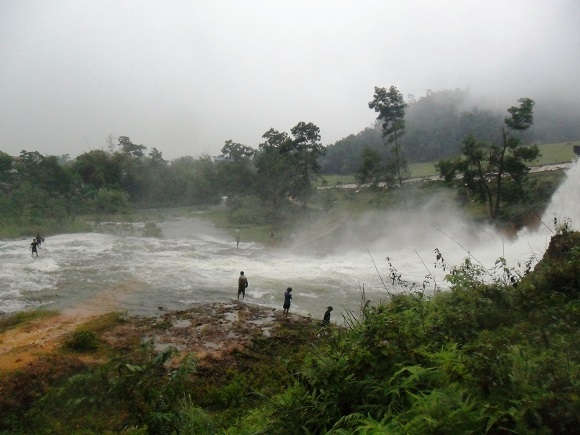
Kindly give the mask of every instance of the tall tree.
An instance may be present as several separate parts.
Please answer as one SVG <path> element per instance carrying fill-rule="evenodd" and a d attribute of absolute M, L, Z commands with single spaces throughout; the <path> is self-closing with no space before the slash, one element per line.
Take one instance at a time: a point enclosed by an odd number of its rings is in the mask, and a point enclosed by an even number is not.
<path fill-rule="evenodd" d="M 140 158 L 144 157 L 144 152 L 147 148 L 143 145 L 133 144 L 129 137 L 125 136 L 120 136 L 118 139 L 119 144 L 118 144 L 121 149 L 122 154 L 132 157 Z"/>
<path fill-rule="evenodd" d="M 159 168 L 167 166 L 167 162 L 163 157 L 162 152 L 156 149 L 158 148 L 153 147 L 149 153 L 149 164 L 150 166 Z"/>
<path fill-rule="evenodd" d="M 115 153 L 114 157 L 119 163 L 122 168 L 122 187 L 130 196 L 134 200 L 142 200 L 146 189 L 147 179 L 147 175 L 145 172 L 145 150 L 147 149 L 144 145 L 134 144 L 127 135 L 118 137 L 118 146 L 121 148 L 120 152 Z"/>
<path fill-rule="evenodd" d="M 238 195 L 250 192 L 253 178 L 253 164 L 252 159 L 256 151 L 251 147 L 228 140 L 227 139 L 221 151 L 226 160 L 217 162 L 217 169 L 219 173 L 219 184 L 223 193 L 227 195 Z"/>
<path fill-rule="evenodd" d="M 286 141 L 281 149 L 281 153 L 288 157 L 287 162 L 293 164 L 296 170 L 296 177 L 293 181 L 293 195 L 303 200 L 303 207 L 307 207 L 307 202 L 312 192 L 312 181 L 316 180 L 320 175 L 320 166 L 317 159 L 324 154 L 325 150 L 324 146 L 319 143 L 321 138 L 319 127 L 312 123 L 301 122 L 291 129 L 293 137 L 293 141 Z"/>
<path fill-rule="evenodd" d="M 293 170 L 292 165 L 288 163 L 288 157 L 281 151 L 291 146 L 292 139 L 284 132 L 280 132 L 272 128 L 261 136 L 266 140 L 259 145 L 259 150 L 255 156 L 256 176 L 255 190 L 257 194 L 264 202 L 268 201 L 273 207 L 277 207 L 280 201 L 288 195 L 291 191 L 291 181 L 293 178 L 292 172 Z"/>
<path fill-rule="evenodd" d="M 370 183 L 375 188 L 377 187 L 380 181 L 384 179 L 385 173 L 384 175 L 383 157 L 378 151 L 366 146 L 362 153 L 362 161 L 355 174 L 355 178 L 360 184 Z"/>
<path fill-rule="evenodd" d="M 28 152 L 23 150 L 14 165 L 22 182 L 27 182 L 37 185 L 52 195 L 67 194 L 73 189 L 74 177 L 73 171 L 68 167 L 60 165 L 56 156 L 45 156 L 37 152 Z"/>
<path fill-rule="evenodd" d="M 528 146 L 521 146 L 521 139 L 515 136 L 515 132 L 527 130 L 533 124 L 533 113 L 534 101 L 528 98 L 520 98 L 518 106 L 513 106 L 507 109 L 509 116 L 504 119 L 504 125 L 501 129 L 501 143 L 488 143 L 472 135 L 464 139 L 462 149 L 464 157 L 460 158 L 456 157 L 439 161 L 436 166 L 441 176 L 448 181 L 452 180 L 458 172 L 462 175 L 465 186 L 481 200 L 487 202 L 490 219 L 495 220 L 499 215 L 502 201 L 506 199 L 503 190 L 505 181 L 513 182 L 513 191 L 523 193 L 523 184 L 530 170 L 525 162 L 531 162 L 538 157 L 539 151 L 536 145 Z M 518 197 L 512 194 L 512 198 Z"/>
<path fill-rule="evenodd" d="M 219 202 L 220 198 L 220 192 L 216 187 L 219 177 L 216 173 L 216 168 L 210 156 L 205 154 L 197 158 L 186 156 L 172 160 L 168 166 L 167 179 L 162 181 L 165 186 L 166 200 L 168 204 L 175 204 L 187 206 L 201 204 L 214 204 Z"/>
<path fill-rule="evenodd" d="M 369 107 L 380 114 L 376 118 L 382 122 L 382 127 L 383 135 L 387 140 L 388 143 L 393 143 L 393 152 L 395 159 L 395 166 L 397 173 L 399 184 L 402 185 L 402 172 L 406 172 L 407 165 L 399 145 L 399 139 L 405 132 L 405 109 L 407 105 L 404 101 L 402 93 L 398 91 L 396 87 L 392 86 L 389 89 L 376 87 L 372 101 L 368 103 Z"/>
<path fill-rule="evenodd" d="M 102 150 L 93 150 L 77 156 L 72 165 L 76 173 L 81 177 L 83 184 L 91 189 L 97 190 L 101 188 L 111 188 L 115 189 L 121 187 L 122 169 L 118 161 L 113 158 L 110 154 Z"/>
<path fill-rule="evenodd" d="M 248 146 L 233 142 L 232 140 L 226 140 L 224 145 L 221 150 L 222 154 L 226 160 L 237 162 L 243 161 L 247 161 L 253 157 L 255 153 L 254 149 Z"/>

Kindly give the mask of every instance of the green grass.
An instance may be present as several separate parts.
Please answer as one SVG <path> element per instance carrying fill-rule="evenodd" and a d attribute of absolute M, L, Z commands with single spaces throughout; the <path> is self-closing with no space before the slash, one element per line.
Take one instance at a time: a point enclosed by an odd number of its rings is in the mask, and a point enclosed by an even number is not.
<path fill-rule="evenodd" d="M 31 218 L 24 216 L 4 216 L 0 221 L 0 238 L 5 238 L 10 239 L 22 237 L 32 238 L 38 233 L 45 236 L 62 233 L 76 233 L 90 230 L 90 228 L 83 222 L 73 217 L 62 220 L 50 219 Z"/>
<path fill-rule="evenodd" d="M 533 167 L 573 162 L 575 156 L 573 149 L 573 145 L 580 145 L 580 141 L 575 141 L 571 142 L 556 143 L 544 144 L 537 144 L 540 151 L 540 157 L 529 165 Z M 437 175 L 437 172 L 434 166 L 436 162 L 424 162 L 420 163 L 413 163 L 409 164 L 409 170 L 412 177 L 425 177 Z"/>
<path fill-rule="evenodd" d="M 341 183 L 344 184 L 351 184 L 356 183 L 356 181 L 353 175 L 323 175 L 321 179 L 325 181 L 320 182 L 319 181 L 319 185 L 323 185 L 326 181 L 326 185 L 330 186 L 334 186 Z"/>
<path fill-rule="evenodd" d="M 421 162 L 419 163 L 413 163 L 409 164 L 409 171 L 412 178 L 421 177 L 427 177 L 437 175 L 437 172 L 434 166 L 436 162 Z"/>
<path fill-rule="evenodd" d="M 538 166 L 552 164 L 567 163 L 573 161 L 575 157 L 573 150 L 573 146 L 580 145 L 580 141 L 575 141 L 571 142 L 556 143 L 544 144 L 539 144 L 538 146 L 541 155 L 537 163 L 535 162 L 532 166 Z"/>
<path fill-rule="evenodd" d="M 529 165 L 533 167 L 539 166 L 566 163 L 571 162 L 575 159 L 575 155 L 573 151 L 573 146 L 580 145 L 580 140 L 558 143 L 538 144 L 540 155 L 539 159 Z M 437 161 L 425 162 L 410 163 L 409 166 L 410 177 L 413 178 L 434 176 L 438 174 L 434 166 Z M 324 175 L 323 177 L 326 181 L 328 186 L 335 186 L 339 180 L 345 184 L 352 183 L 356 183 L 353 175 Z"/>
<path fill-rule="evenodd" d="M 489 271 L 494 283 L 485 284 L 488 278 L 482 269 L 470 262 L 454 269 L 448 280 L 453 287 L 430 298 L 411 291 L 394 296 L 387 303 L 371 304 L 349 329 L 336 335 L 327 347 L 317 346 L 297 369 L 296 381 L 271 406 L 271 417 L 260 433 L 285 433 L 284 428 L 298 428 L 287 433 L 378 433 L 401 434 L 468 433 L 576 433 L 580 418 L 578 403 L 580 383 L 577 375 L 580 365 L 576 344 L 579 327 L 571 318 L 578 314 L 578 287 L 574 284 L 580 262 L 580 234 L 569 233 L 563 237 L 553 238 L 545 257 L 517 286 L 502 284 L 507 277 L 503 268 Z"/>

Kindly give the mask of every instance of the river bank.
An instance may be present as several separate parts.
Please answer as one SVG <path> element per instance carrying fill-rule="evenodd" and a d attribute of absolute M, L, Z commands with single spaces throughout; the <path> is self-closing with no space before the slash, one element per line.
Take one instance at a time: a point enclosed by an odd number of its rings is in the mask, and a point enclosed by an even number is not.
<path fill-rule="evenodd" d="M 0 322 L 0 373 L 5 373 L 33 366 L 38 360 L 45 359 L 52 354 L 66 354 L 66 345 L 76 332 L 96 330 L 102 341 L 103 348 L 119 349 L 126 347 L 128 343 L 149 343 L 157 353 L 172 347 L 178 351 L 175 356 L 177 360 L 190 353 L 201 361 L 222 359 L 243 348 L 255 337 L 273 337 L 282 328 L 292 328 L 299 324 L 316 326 L 316 321 L 309 317 L 292 313 L 288 319 L 282 319 L 282 310 L 236 301 L 198 304 L 186 310 L 166 312 L 162 310 L 155 316 L 127 316 L 121 313 L 104 313 L 96 315 L 80 307 L 50 313 L 45 317 L 40 317 L 12 327 L 2 328 L 2 323 L 6 324 L 10 316 L 4 317 Z M 84 363 L 102 362 L 104 356 L 96 352 L 74 354 Z M 119 317 L 111 322 L 111 314 Z"/>

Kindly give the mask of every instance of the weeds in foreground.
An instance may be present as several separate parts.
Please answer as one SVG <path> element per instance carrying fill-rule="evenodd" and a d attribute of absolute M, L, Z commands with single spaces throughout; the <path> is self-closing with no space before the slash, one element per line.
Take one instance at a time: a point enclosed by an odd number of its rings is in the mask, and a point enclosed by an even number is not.
<path fill-rule="evenodd" d="M 490 271 L 468 258 L 455 268 L 442 264 L 443 256 L 436 250 L 436 260 L 449 271 L 450 290 L 424 300 L 421 292 L 398 293 L 392 296 L 388 303 L 367 307 L 364 316 L 349 322 L 349 332 L 335 334 L 333 340 L 306 360 L 294 385 L 275 402 L 269 429 L 281 433 L 382 433 L 405 434 L 451 433 L 575 433 L 580 422 L 580 353 L 576 345 L 576 337 L 580 330 L 580 304 L 576 301 L 580 291 L 580 233 L 568 233 L 566 239 L 553 239 L 552 256 L 543 259 L 534 272 L 517 276 L 517 286 L 513 285 L 514 272 L 500 259 Z M 291 429 L 283 424 L 292 418 L 297 422 Z M 395 271 L 392 275 L 397 283 L 401 277 Z"/>

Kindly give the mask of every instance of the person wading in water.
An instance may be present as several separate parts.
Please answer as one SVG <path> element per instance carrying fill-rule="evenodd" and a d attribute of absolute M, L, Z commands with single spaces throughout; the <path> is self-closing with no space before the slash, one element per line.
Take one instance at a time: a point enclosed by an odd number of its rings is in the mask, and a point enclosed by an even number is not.
<path fill-rule="evenodd" d="M 38 258 L 38 254 L 37 247 L 39 244 L 37 240 L 38 239 L 33 239 L 32 243 L 30 245 L 31 254 L 33 257 L 35 253 Z"/>

